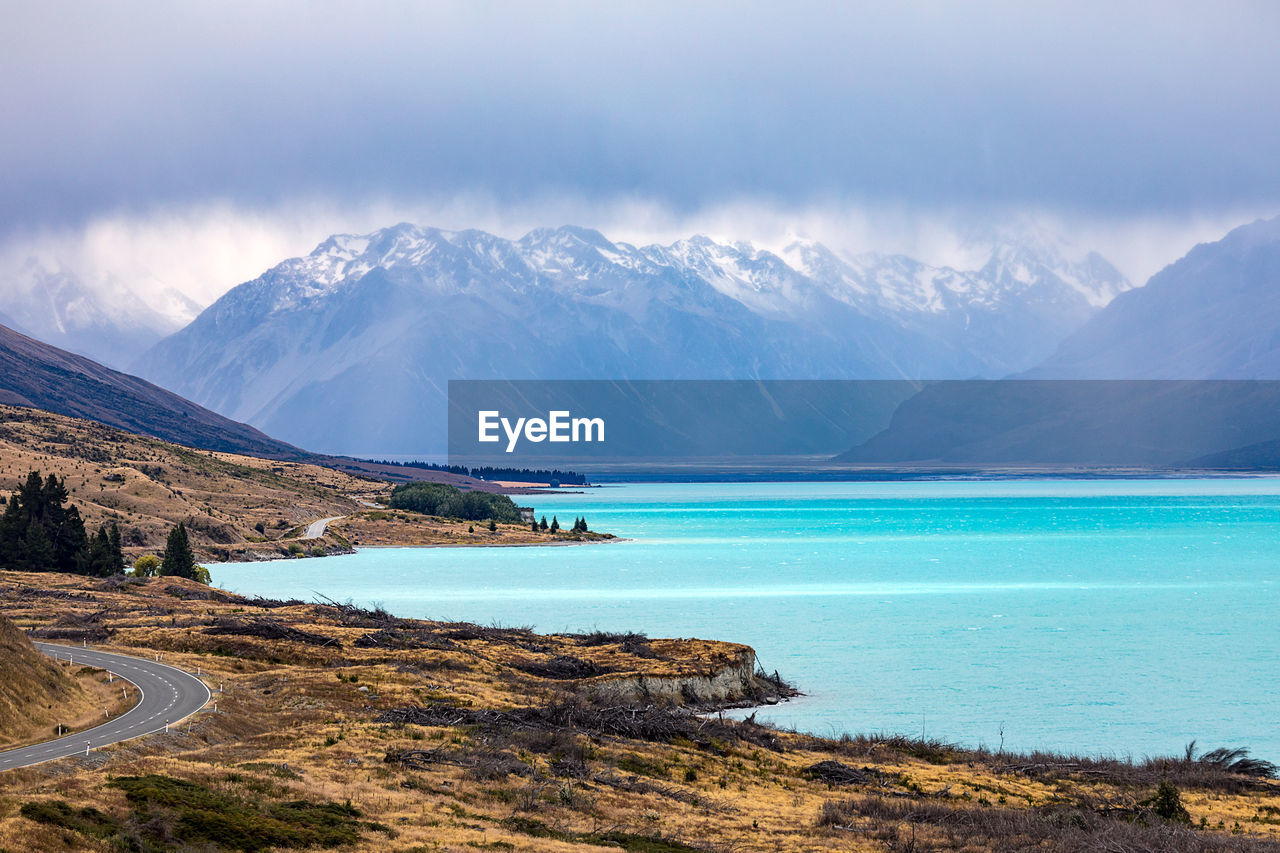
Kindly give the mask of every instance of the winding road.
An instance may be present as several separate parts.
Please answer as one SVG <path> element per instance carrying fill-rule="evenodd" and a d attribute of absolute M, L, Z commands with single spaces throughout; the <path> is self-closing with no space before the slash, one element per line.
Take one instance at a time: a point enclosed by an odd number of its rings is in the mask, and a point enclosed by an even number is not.
<path fill-rule="evenodd" d="M 71 658 L 74 664 L 103 669 L 133 684 L 141 693 L 141 700 L 129 711 L 99 726 L 54 740 L 0 752 L 0 771 L 29 766 L 68 756 L 85 754 L 86 748 L 95 749 L 145 735 L 163 731 L 201 709 L 212 697 L 211 691 L 200 678 L 175 667 L 145 659 L 82 648 L 35 642 L 36 647 L 45 654 L 60 660 Z"/>

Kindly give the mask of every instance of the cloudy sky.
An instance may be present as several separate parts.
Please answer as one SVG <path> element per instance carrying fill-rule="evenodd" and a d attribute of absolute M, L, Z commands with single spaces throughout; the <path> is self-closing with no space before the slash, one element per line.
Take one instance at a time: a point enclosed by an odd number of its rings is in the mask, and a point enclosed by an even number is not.
<path fill-rule="evenodd" d="M 1137 280 L 1242 220 L 1280 213 L 1280 5 L 1272 2 L 1161 3 L 620 3 L 9 2 L 0 39 L 0 267 L 33 255 L 95 277 L 176 286 L 204 302 L 285 256 L 307 251 L 333 230 L 362 231 L 404 219 L 448 227 L 480 227 L 517 237 L 527 227 L 575 222 L 632 241 L 673 238 L 695 230 L 767 242 L 795 232 L 850 250 L 898 250 L 945 262 L 973 233 L 1031 216 L 1101 250 Z"/>

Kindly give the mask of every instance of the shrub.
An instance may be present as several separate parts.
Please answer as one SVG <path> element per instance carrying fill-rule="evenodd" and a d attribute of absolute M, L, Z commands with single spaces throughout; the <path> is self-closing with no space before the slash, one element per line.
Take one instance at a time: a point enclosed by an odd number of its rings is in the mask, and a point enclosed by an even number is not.
<path fill-rule="evenodd" d="M 161 564 L 159 558 L 150 554 L 146 554 L 137 558 L 133 565 L 133 576 L 138 577 L 153 577 L 157 576 Z"/>
<path fill-rule="evenodd" d="M 1190 815 L 1181 802 L 1180 794 L 1176 786 L 1167 780 L 1162 780 L 1153 796 L 1143 801 L 1142 805 L 1150 808 L 1151 812 L 1162 819 L 1177 823 L 1190 824 Z"/>

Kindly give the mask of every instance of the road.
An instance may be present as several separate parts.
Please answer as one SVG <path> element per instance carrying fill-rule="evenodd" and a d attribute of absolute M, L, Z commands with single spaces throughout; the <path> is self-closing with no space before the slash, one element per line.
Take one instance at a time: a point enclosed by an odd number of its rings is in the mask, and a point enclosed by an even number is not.
<path fill-rule="evenodd" d="M 326 528 L 329 523 L 334 522 L 346 517 L 347 516 L 337 516 L 318 520 L 309 524 L 301 539 L 306 540 L 319 538 L 325 535 Z"/>
<path fill-rule="evenodd" d="M 94 749 L 165 730 L 167 724 L 175 724 L 199 710 L 211 699 L 211 691 L 199 678 L 178 668 L 154 661 L 89 649 L 44 643 L 34 643 L 40 651 L 58 659 L 71 658 L 75 666 L 85 665 L 105 670 L 132 683 L 142 694 L 141 700 L 129 711 L 99 726 L 54 740 L 0 752 L 0 771 L 28 766 L 72 755 L 84 755 L 87 745 Z"/>

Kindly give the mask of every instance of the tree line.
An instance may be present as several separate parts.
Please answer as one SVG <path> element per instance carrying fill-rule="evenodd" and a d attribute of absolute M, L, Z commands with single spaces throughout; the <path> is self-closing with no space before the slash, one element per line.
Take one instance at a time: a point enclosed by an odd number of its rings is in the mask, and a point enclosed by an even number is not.
<path fill-rule="evenodd" d="M 487 481 L 503 480 L 525 482 L 546 482 L 555 487 L 563 485 L 585 486 L 590 485 L 585 475 L 570 471 L 497 467 L 490 466 L 472 467 L 413 461 L 394 461 L 393 460 L 358 460 L 381 465 L 436 471 L 471 477 Z"/>
<path fill-rule="evenodd" d="M 531 528 L 533 532 L 548 532 L 557 533 L 561 528 L 557 518 L 554 515 L 549 526 L 545 515 L 543 515 L 540 523 L 536 521 L 531 523 Z M 585 516 L 583 517 L 576 517 L 570 532 L 577 533 L 585 533 L 589 532 Z"/>
<path fill-rule="evenodd" d="M 66 506 L 68 495 L 65 483 L 52 474 L 45 478 L 34 470 L 10 497 L 0 520 L 0 565 L 19 571 L 56 571 L 101 577 L 124 573 L 125 564 L 118 525 L 114 522 L 99 527 L 96 533 L 90 536 L 76 506 Z"/>

